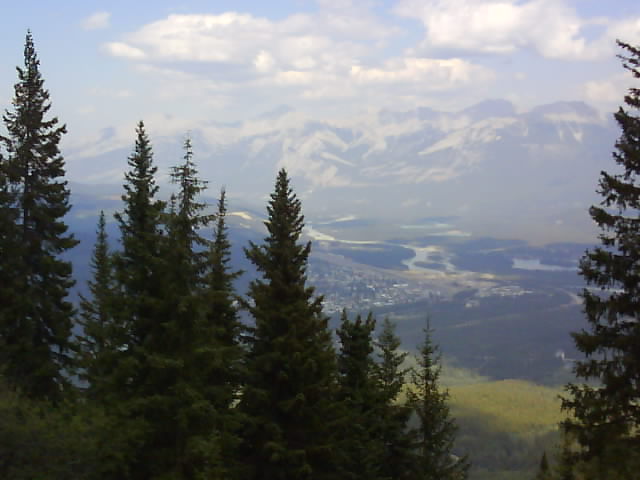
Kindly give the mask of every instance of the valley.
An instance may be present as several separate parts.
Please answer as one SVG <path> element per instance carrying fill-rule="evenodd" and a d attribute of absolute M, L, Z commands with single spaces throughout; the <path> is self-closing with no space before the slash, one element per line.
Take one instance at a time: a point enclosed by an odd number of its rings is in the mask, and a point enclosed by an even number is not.
<path fill-rule="evenodd" d="M 445 356 L 465 367 L 494 379 L 521 379 L 550 384 L 560 383 L 566 379 L 571 364 L 564 359 L 577 358 L 569 333 L 583 326 L 582 306 L 578 296 L 583 284 L 577 273 L 577 262 L 589 244 L 563 243 L 533 246 L 522 240 L 439 234 L 424 237 L 422 229 L 401 229 L 402 223 L 394 224 L 370 219 L 321 225 L 311 217 L 305 233 L 312 246 L 308 277 L 309 281 L 324 298 L 324 311 L 336 320 L 343 308 L 355 313 L 373 312 L 380 318 L 388 316 L 398 323 L 398 333 L 408 351 L 415 348 L 425 321 L 429 317 Z M 244 292 L 255 273 L 244 256 L 243 248 L 251 241 L 257 242 L 264 236 L 263 215 L 251 209 L 235 207 L 229 217 L 233 266 L 246 272 L 237 282 L 238 292 Z M 94 240 L 94 217 L 72 217 L 71 225 L 81 243 L 72 253 L 79 289 L 88 277 L 87 263 Z M 83 196 L 81 203 L 83 210 L 115 209 L 116 201 Z M 456 224 L 429 220 L 432 233 L 443 233 L 460 230 Z M 107 229 L 113 238 L 117 238 L 115 223 L 107 223 Z M 374 236 L 368 236 L 373 229 L 379 232 Z"/>

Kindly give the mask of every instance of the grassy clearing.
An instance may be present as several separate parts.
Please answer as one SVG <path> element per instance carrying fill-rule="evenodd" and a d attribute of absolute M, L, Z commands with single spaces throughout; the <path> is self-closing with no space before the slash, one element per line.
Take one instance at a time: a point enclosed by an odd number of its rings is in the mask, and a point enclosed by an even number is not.
<path fill-rule="evenodd" d="M 450 403 L 453 414 L 460 421 L 470 417 L 477 422 L 482 421 L 488 429 L 526 437 L 545 433 L 556 430 L 559 422 L 564 418 L 560 408 L 560 389 L 547 387 L 520 380 L 502 380 L 463 385 L 454 385 L 450 387 Z"/>

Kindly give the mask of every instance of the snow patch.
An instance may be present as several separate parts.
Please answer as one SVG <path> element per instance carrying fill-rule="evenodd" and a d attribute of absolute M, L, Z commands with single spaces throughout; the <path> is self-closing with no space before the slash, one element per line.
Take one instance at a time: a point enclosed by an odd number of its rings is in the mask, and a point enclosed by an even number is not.
<path fill-rule="evenodd" d="M 227 214 L 229 215 L 236 216 L 249 221 L 253 220 L 253 217 L 247 213 L 246 212 L 238 211 L 236 212 L 231 212 Z"/>

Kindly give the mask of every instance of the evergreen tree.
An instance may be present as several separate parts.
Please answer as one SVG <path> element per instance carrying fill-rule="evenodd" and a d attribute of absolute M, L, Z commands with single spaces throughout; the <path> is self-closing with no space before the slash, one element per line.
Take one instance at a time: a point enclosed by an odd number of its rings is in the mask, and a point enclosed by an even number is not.
<path fill-rule="evenodd" d="M 624 98 L 626 108 L 620 107 L 615 117 L 622 131 L 613 156 L 623 173 L 615 174 L 601 173 L 598 191 L 603 198 L 601 205 L 591 207 L 590 214 L 601 229 L 601 246 L 585 253 L 580 265 L 581 275 L 592 288 L 583 290 L 584 307 L 589 328 L 573 334 L 576 347 L 587 357 L 574 365 L 577 377 L 593 382 L 585 385 L 568 384 L 569 397 L 563 400 L 563 408 L 570 411 L 571 417 L 563 425 L 580 446 L 579 459 L 599 465 L 600 475 L 592 478 L 604 478 L 605 473 L 623 479 L 637 478 L 637 456 L 628 454 L 640 449 L 640 369 L 640 299 L 638 292 L 640 273 L 637 266 L 640 261 L 640 115 L 640 88 L 631 88 Z M 626 51 L 629 57 L 621 57 L 624 66 L 635 79 L 640 79 L 640 48 L 619 42 L 619 46 Z"/>
<path fill-rule="evenodd" d="M 163 211 L 165 204 L 154 197 L 159 191 L 154 179 L 158 168 L 153 165 L 153 157 L 151 145 L 142 120 L 138 125 L 136 131 L 137 136 L 133 154 L 128 158 L 129 171 L 125 173 L 125 192 L 123 196 L 124 210 L 115 214 L 120 230 L 122 251 L 115 256 L 114 261 L 116 284 L 120 298 L 115 313 L 117 320 L 126 333 L 120 348 L 126 356 L 137 357 L 159 318 L 159 313 L 164 292 L 162 275 L 165 270 L 163 258 L 165 242 L 163 228 Z M 124 375 L 123 380 L 128 384 L 136 384 Z"/>
<path fill-rule="evenodd" d="M 206 188 L 207 183 L 199 179 L 197 170 L 193 158 L 193 151 L 191 141 L 188 137 L 184 144 L 184 160 L 182 164 L 171 169 L 171 181 L 178 186 L 178 193 L 174 196 L 175 202 L 174 212 L 169 215 L 168 223 L 169 231 L 169 239 L 172 244 L 168 252 L 174 256 L 174 261 L 179 261 L 183 266 L 182 288 L 189 292 L 194 292 L 202 286 L 202 281 L 207 255 L 204 248 L 207 244 L 206 240 L 200 235 L 200 230 L 208 225 L 212 219 L 212 215 L 205 215 L 203 212 L 207 205 L 197 199 Z"/>
<path fill-rule="evenodd" d="M 415 472 L 415 478 L 422 480 L 451 480 L 466 479 L 469 465 L 466 457 L 458 458 L 453 455 L 453 446 L 457 429 L 456 425 L 450 416 L 450 411 L 447 402 L 449 396 L 447 391 L 442 391 L 439 382 L 441 368 L 438 348 L 432 343 L 430 326 L 427 322 L 424 341 L 420 348 L 417 362 L 418 366 L 412 371 L 411 376 L 413 387 L 408 393 L 408 403 L 413 409 L 418 419 L 417 438 L 418 455 Z"/>
<path fill-rule="evenodd" d="M 19 247 L 18 212 L 14 187 L 9 181 L 6 161 L 0 150 L 0 276 L 1 280 L 0 285 L 0 352 L 5 352 L 0 354 L 0 373 L 7 369 L 12 358 L 9 354 L 11 348 L 6 343 L 15 340 L 15 330 L 18 325 L 16 321 L 19 292 L 19 287 L 16 281 L 10 281 L 19 270 Z"/>
<path fill-rule="evenodd" d="M 546 451 L 544 451 L 540 461 L 539 467 L 536 476 L 535 480 L 552 480 L 551 471 L 546 453 Z"/>
<path fill-rule="evenodd" d="M 245 478 L 264 479 L 321 479 L 329 476 L 333 467 L 331 420 L 333 416 L 333 394 L 335 379 L 335 358 L 327 318 L 322 312 L 322 299 L 314 296 L 314 289 L 306 285 L 306 269 L 311 245 L 298 243 L 303 230 L 304 219 L 301 213 L 301 204 L 291 189 L 286 171 L 282 170 L 278 174 L 274 192 L 268 205 L 267 235 L 262 245 L 251 244 L 244 252 L 263 277 L 250 283 L 247 308 L 255 320 L 255 326 L 248 334 L 249 346 L 246 383 L 240 403 L 241 409 L 248 419 L 245 426 L 243 448 L 244 462 L 252 468 Z"/>
<path fill-rule="evenodd" d="M 408 353 L 399 351 L 401 343 L 395 332 L 395 324 L 385 317 L 381 332 L 376 343 L 379 358 L 374 370 L 381 396 L 381 402 L 379 418 L 381 425 L 380 430 L 383 450 L 381 458 L 381 477 L 392 479 L 400 479 L 409 478 L 411 471 L 414 457 L 412 449 L 414 442 L 413 432 L 408 431 L 408 424 L 412 412 L 410 407 L 398 403 L 399 396 L 405 385 L 405 377 L 408 371 L 403 365 Z"/>
<path fill-rule="evenodd" d="M 197 199 L 207 185 L 199 179 L 193 159 L 191 144 L 188 139 L 185 143 L 184 163 L 172 169 L 171 178 L 179 189 L 172 199 L 169 212 L 161 215 L 158 208 L 150 209 L 156 224 L 148 223 L 149 229 L 137 238 L 147 238 L 157 249 L 160 258 L 151 258 L 146 266 L 152 274 L 146 290 L 138 291 L 137 303 L 128 311 L 133 349 L 135 383 L 130 390 L 123 419 L 125 427 L 136 417 L 146 420 L 128 463 L 127 475 L 132 478 L 175 478 L 180 479 L 223 478 L 225 472 L 220 456 L 220 436 L 216 430 L 218 416 L 210 394 L 211 372 L 216 361 L 215 339 L 206 318 L 207 306 L 205 292 L 206 242 L 199 232 L 212 218 L 202 212 L 207 206 Z M 159 208 L 162 203 L 149 200 L 140 204 Z M 138 147 L 144 143 L 140 127 Z M 139 253 L 137 244 L 132 242 L 132 252 Z M 152 166 L 147 172 L 156 171 Z"/>
<path fill-rule="evenodd" d="M 384 402 L 384 395 L 376 375 L 375 366 L 372 356 L 374 348 L 372 335 L 376 324 L 374 317 L 370 313 L 364 321 L 359 314 L 353 321 L 348 318 L 346 311 L 343 311 L 340 326 L 337 332 L 341 346 L 338 358 L 339 384 L 338 399 L 342 408 L 339 428 L 340 436 L 339 450 L 341 455 L 338 457 L 340 478 L 347 479 L 366 479 L 373 480 L 382 478 L 382 461 L 386 459 L 382 439 L 382 427 L 381 416 L 383 412 L 381 407 Z"/>
<path fill-rule="evenodd" d="M 218 202 L 213 233 L 213 239 L 209 248 L 206 280 L 207 300 L 207 322 L 213 330 L 212 334 L 216 341 L 216 347 L 223 355 L 225 359 L 213 374 L 212 382 L 216 384 L 219 389 L 215 396 L 216 408 L 220 410 L 227 409 L 237 400 L 241 381 L 241 362 L 243 358 L 243 350 L 240 344 L 240 339 L 243 328 L 238 315 L 238 300 L 233 283 L 243 272 L 230 269 L 231 248 L 226 221 L 227 210 L 226 193 L 222 188 Z"/>
<path fill-rule="evenodd" d="M 158 300 L 160 304 L 159 314 L 147 337 L 143 352 L 149 365 L 148 383 L 144 391 L 140 392 L 141 408 L 145 416 L 156 419 L 149 432 L 149 446 L 143 449 L 143 457 L 155 458 L 153 465 L 146 464 L 148 478 L 161 478 L 165 476 L 182 479 L 215 477 L 219 466 L 218 452 L 219 446 L 214 428 L 216 412 L 206 394 L 210 377 L 205 373 L 211 368 L 212 354 L 203 357 L 203 351 L 212 352 L 213 339 L 205 324 L 204 274 L 207 242 L 199 232 L 211 221 L 211 216 L 203 213 L 207 205 L 198 199 L 207 184 L 200 180 L 193 158 L 191 142 L 187 139 L 184 145 L 184 162 L 171 170 L 171 179 L 178 189 L 171 202 L 171 209 L 165 217 L 167 234 L 162 249 L 164 260 L 161 271 L 163 295 Z"/>
<path fill-rule="evenodd" d="M 209 330 L 208 337 L 214 339 L 212 356 L 205 360 L 209 365 L 208 396 L 216 411 L 216 430 L 219 436 L 222 456 L 225 460 L 226 476 L 231 477 L 239 469 L 235 462 L 239 445 L 238 431 L 242 420 L 236 407 L 244 375 L 243 362 L 245 353 L 240 341 L 243 329 L 238 314 L 238 301 L 233 283 L 243 272 L 230 270 L 231 245 L 228 237 L 226 192 L 222 188 L 218 202 L 212 240 L 208 253 L 208 262 L 205 282 L 205 297 L 207 304 L 205 324 Z"/>
<path fill-rule="evenodd" d="M 81 376 L 87 383 L 87 391 L 89 398 L 99 398 L 104 392 L 103 380 L 108 376 L 113 356 L 117 353 L 114 349 L 114 342 L 115 326 L 113 320 L 114 282 L 112 260 L 109 250 L 105 216 L 101 210 L 98 224 L 95 244 L 91 260 L 93 279 L 88 282 L 89 298 L 82 296 L 80 301 L 82 334 L 79 338 L 80 350 L 80 365 L 83 370 Z"/>
<path fill-rule="evenodd" d="M 45 88 L 31 33 L 27 32 L 24 51 L 24 67 L 17 67 L 18 79 L 14 89 L 13 110 L 7 111 L 3 117 L 8 136 L 0 136 L 0 141 L 6 152 L 0 175 L 0 223 L 9 230 L 2 232 L 2 255 L 12 255 L 9 266 L 2 259 L 3 279 L 11 280 L 13 295 L 8 295 L 8 289 L 2 288 L 3 302 L 0 306 L 0 337 L 4 344 L 0 361 L 4 366 L 7 379 L 30 397 L 58 400 L 68 382 L 64 373 L 71 365 L 71 345 L 70 340 L 73 312 L 72 304 L 66 299 L 73 284 L 71 263 L 60 256 L 77 244 L 63 220 L 70 208 L 63 158 L 60 153 L 59 142 L 66 129 L 65 125 L 59 126 L 57 118 L 45 119 L 51 107 L 49 92 Z"/>
<path fill-rule="evenodd" d="M 115 214 L 120 229 L 122 250 L 114 256 L 115 292 L 117 299 L 113 305 L 114 327 L 112 341 L 116 354 L 108 376 L 104 380 L 109 389 L 100 398 L 113 421 L 108 435 L 110 444 L 116 444 L 120 447 L 107 450 L 109 457 L 102 460 L 103 475 L 108 478 L 152 478 L 159 456 L 154 454 L 154 434 L 167 418 L 172 418 L 173 412 L 160 412 L 155 408 L 160 380 L 165 365 L 156 363 L 151 355 L 158 340 L 157 333 L 165 319 L 166 295 L 168 291 L 165 252 L 166 243 L 163 228 L 163 215 L 164 203 L 155 198 L 158 190 L 154 177 L 157 169 L 153 164 L 152 148 L 143 123 L 139 121 L 134 151 L 128 160 L 129 170 L 125 175 L 123 202 L 124 210 Z M 168 368 L 164 372 L 169 375 L 174 371 Z"/>
<path fill-rule="evenodd" d="M 391 404 L 396 401 L 405 383 L 405 376 L 408 371 L 403 365 L 408 353 L 398 351 L 402 343 L 395 333 L 395 324 L 386 317 L 383 322 L 382 329 L 375 344 L 377 348 L 379 359 L 376 366 L 376 374 L 379 381 L 381 390 L 386 403 Z"/>
<path fill-rule="evenodd" d="M 125 173 L 124 195 L 122 197 L 125 211 L 114 214 L 120 229 L 122 250 L 115 258 L 116 280 L 123 300 L 120 304 L 119 313 L 122 321 L 127 323 L 130 336 L 127 340 L 128 346 L 132 351 L 143 344 L 147 334 L 156 320 L 154 309 L 158 310 L 158 300 L 162 295 L 161 273 L 163 268 L 161 257 L 164 245 L 162 217 L 165 203 L 154 198 L 159 191 L 154 179 L 158 168 L 153 165 L 152 148 L 143 122 L 139 121 L 136 131 L 137 136 L 133 154 L 128 158 L 129 171 Z"/>

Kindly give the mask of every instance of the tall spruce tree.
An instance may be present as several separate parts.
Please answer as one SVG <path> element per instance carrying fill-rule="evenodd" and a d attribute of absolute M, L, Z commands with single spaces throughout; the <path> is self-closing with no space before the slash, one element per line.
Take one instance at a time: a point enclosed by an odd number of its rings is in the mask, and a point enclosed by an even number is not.
<path fill-rule="evenodd" d="M 113 348 L 117 352 L 108 376 L 103 380 L 110 386 L 100 398 L 113 421 L 108 441 L 117 448 L 105 449 L 107 456 L 100 462 L 105 478 L 153 478 L 155 463 L 153 436 L 154 427 L 163 420 L 160 414 L 148 415 L 149 411 L 154 405 L 160 367 L 148 353 L 153 350 L 159 324 L 163 322 L 167 288 L 166 261 L 163 257 L 166 245 L 163 221 L 164 203 L 156 199 L 158 188 L 155 182 L 156 168 L 153 163 L 152 149 L 143 122 L 138 123 L 134 150 L 128 159 L 129 171 L 125 173 L 124 193 L 122 197 L 124 209 L 114 215 L 120 227 L 121 249 L 114 257 L 115 292 L 117 299 L 113 305 L 114 329 Z"/>
<path fill-rule="evenodd" d="M 0 221 L 7 230 L 2 232 L 2 254 L 13 256 L 8 267 L 2 259 L 2 283 L 10 282 L 15 295 L 7 295 L 8 287 L 2 287 L 3 302 L 0 306 L 0 337 L 4 344 L 0 361 L 5 369 L 5 374 L 10 383 L 21 388 L 25 394 L 33 398 L 59 399 L 67 382 L 64 372 L 71 364 L 71 334 L 73 307 L 66 297 L 73 284 L 71 263 L 60 256 L 77 244 L 64 221 L 70 205 L 63 158 L 60 153 L 59 142 L 66 129 L 64 125 L 59 126 L 57 117 L 46 119 L 51 107 L 49 92 L 45 88 L 31 32 L 26 35 L 23 67 L 17 67 L 18 79 L 14 89 L 13 110 L 2 115 L 8 136 L 0 136 L 0 143 L 6 151 L 0 174 L 0 197 L 1 206 Z"/>
<path fill-rule="evenodd" d="M 395 324 L 386 317 L 382 325 L 382 329 L 375 344 L 377 348 L 378 360 L 375 366 L 375 374 L 380 392 L 381 400 L 379 419 L 381 426 L 380 430 L 383 449 L 381 459 L 381 477 L 395 480 L 410 478 L 414 459 L 413 451 L 414 439 L 414 432 L 408 430 L 408 425 L 412 412 L 410 407 L 405 404 L 398 403 L 399 397 L 405 386 L 405 378 L 408 372 L 403 366 L 408 353 L 400 351 L 401 342 L 395 333 Z"/>
<path fill-rule="evenodd" d="M 250 331 L 246 381 L 239 407 L 247 417 L 243 441 L 244 462 L 251 467 L 245 478 L 261 479 L 322 479 L 330 476 L 334 467 L 332 444 L 333 393 L 335 380 L 335 357 L 327 318 L 322 312 L 322 298 L 314 296 L 314 289 L 306 284 L 306 270 L 311 244 L 299 244 L 304 222 L 301 210 L 301 203 L 292 191 L 287 173 L 282 169 L 278 174 L 274 190 L 268 205 L 267 235 L 262 245 L 251 244 L 245 253 L 262 277 L 250 283 L 248 309 L 255 321 L 255 327 Z"/>
<path fill-rule="evenodd" d="M 353 320 L 349 319 L 347 313 L 343 310 L 340 327 L 337 332 L 341 346 L 338 356 L 339 383 L 338 398 L 341 407 L 339 427 L 340 437 L 338 462 L 340 479 L 365 479 L 374 480 L 382 478 L 382 462 L 384 458 L 384 449 L 382 441 L 382 426 L 381 417 L 384 398 L 376 375 L 373 357 L 374 346 L 372 337 L 376 322 L 371 313 L 364 319 L 359 315 Z"/>
<path fill-rule="evenodd" d="M 411 372 L 412 388 L 407 392 L 408 402 L 418 418 L 417 437 L 417 459 L 415 465 L 414 479 L 419 480 L 459 480 L 466 479 L 469 466 L 467 458 L 454 456 L 453 449 L 457 427 L 450 415 L 450 410 L 448 404 L 448 392 L 441 390 L 439 379 L 441 370 L 440 357 L 437 346 L 432 343 L 432 331 L 428 322 L 426 327 L 424 340 L 419 350 L 419 355 L 417 359 L 417 367 Z"/>
<path fill-rule="evenodd" d="M 141 120 L 136 129 L 137 136 L 133 154 L 128 158 L 129 171 L 125 173 L 124 193 L 121 198 L 124 203 L 124 210 L 114 215 L 119 225 L 121 238 L 121 250 L 114 258 L 115 275 L 118 292 L 121 298 L 115 313 L 127 334 L 121 349 L 126 355 L 137 356 L 158 319 L 161 304 L 160 299 L 164 296 L 162 275 L 164 271 L 163 249 L 165 244 L 163 228 L 163 212 L 165 204 L 156 198 L 158 190 L 155 180 L 157 169 L 153 163 L 153 156 L 151 144 Z M 125 382 L 132 385 L 136 383 L 129 379 Z"/>
<path fill-rule="evenodd" d="M 91 266 L 93 277 L 88 283 L 89 297 L 81 295 L 80 308 L 80 321 L 83 331 L 79 338 L 81 376 L 86 383 L 86 391 L 89 398 L 96 399 L 105 393 L 104 379 L 108 378 L 108 373 L 119 343 L 114 337 L 118 334 L 113 320 L 114 284 L 112 258 L 109 248 L 104 211 L 100 211 L 95 243 L 91 260 Z"/>
<path fill-rule="evenodd" d="M 583 290 L 584 308 L 589 327 L 573 334 L 576 348 L 587 357 L 575 364 L 575 372 L 578 377 L 592 382 L 584 385 L 568 384 L 569 397 L 563 400 L 563 406 L 572 416 L 563 425 L 580 446 L 579 459 L 599 466 L 594 478 L 636 478 L 640 462 L 637 455 L 630 454 L 640 449 L 640 318 L 640 269 L 640 152 L 640 88 L 630 88 L 624 99 L 626 107 L 620 107 L 614 117 L 623 132 L 615 145 L 614 159 L 622 173 L 617 174 L 601 173 L 598 191 L 603 198 L 600 206 L 592 206 L 589 213 L 601 230 L 601 246 L 586 252 L 580 264 L 581 275 L 592 288 Z M 621 56 L 624 66 L 636 80 L 640 78 L 640 48 L 617 42 L 628 56 Z"/>
<path fill-rule="evenodd" d="M 216 427 L 218 414 L 210 394 L 212 371 L 217 360 L 215 340 L 206 318 L 205 273 L 207 257 L 207 242 L 201 235 L 202 229 L 209 225 L 212 216 L 204 213 L 206 206 L 199 198 L 207 184 L 199 179 L 193 156 L 191 141 L 187 139 L 184 144 L 184 158 L 182 164 L 171 169 L 171 180 L 178 188 L 165 221 L 167 232 L 164 251 L 164 281 L 166 286 L 160 314 L 145 346 L 145 353 L 152 367 L 151 381 L 145 394 L 154 399 L 144 406 L 145 415 L 158 419 L 152 426 L 150 437 L 153 447 L 144 453 L 157 459 L 149 469 L 150 478 L 161 478 L 168 475 L 178 479 L 219 478 L 223 476 L 219 439 Z"/>
<path fill-rule="evenodd" d="M 212 334 L 216 341 L 216 348 L 225 356 L 225 361 L 221 363 L 218 370 L 213 373 L 214 377 L 212 381 L 220 389 L 216 395 L 216 405 L 218 409 L 228 409 L 237 399 L 241 381 L 241 365 L 243 358 L 243 349 L 240 343 L 243 327 L 238 314 L 238 298 L 235 292 L 234 282 L 243 272 L 230 269 L 231 255 L 231 244 L 228 237 L 228 228 L 226 222 L 227 210 L 226 191 L 222 188 L 218 201 L 213 232 L 213 239 L 209 247 L 207 269 L 205 280 L 205 285 L 207 300 L 207 322 L 212 330 Z"/>
<path fill-rule="evenodd" d="M 226 193 L 223 187 L 218 201 L 213 232 L 213 239 L 209 246 L 207 268 L 205 279 L 205 289 L 206 313 L 205 324 L 208 331 L 207 336 L 213 340 L 213 352 L 203 351 L 203 356 L 210 352 L 214 355 L 202 359 L 208 363 L 208 397 L 214 406 L 216 414 L 215 428 L 220 440 L 221 454 L 225 461 L 227 479 L 233 477 L 239 469 L 236 462 L 239 443 L 238 433 L 241 420 L 236 404 L 239 398 L 244 375 L 244 349 L 241 343 L 243 328 L 239 318 L 238 307 L 238 298 L 235 291 L 234 282 L 243 272 L 230 269 L 231 245 L 228 236 L 228 228 L 226 223 L 227 209 Z"/>

